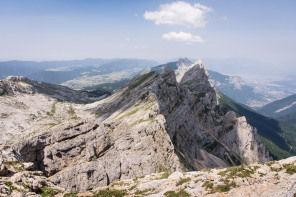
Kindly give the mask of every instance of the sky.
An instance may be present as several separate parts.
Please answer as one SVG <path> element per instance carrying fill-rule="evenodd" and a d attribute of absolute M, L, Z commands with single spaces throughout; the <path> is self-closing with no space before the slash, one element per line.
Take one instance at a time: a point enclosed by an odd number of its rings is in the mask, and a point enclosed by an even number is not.
<path fill-rule="evenodd" d="M 50 60 L 63 60 L 93 58 L 143 58 L 164 61 L 180 57 L 199 58 L 249 58 L 271 63 L 282 67 L 283 62 L 287 62 L 291 65 L 295 65 L 296 61 L 295 49 L 296 45 L 296 0 L 201 0 L 197 1 L 191 0 L 182 1 L 160 0 L 56 0 L 0 0 L 0 61 L 15 60 L 33 60 L 37 61 Z"/>

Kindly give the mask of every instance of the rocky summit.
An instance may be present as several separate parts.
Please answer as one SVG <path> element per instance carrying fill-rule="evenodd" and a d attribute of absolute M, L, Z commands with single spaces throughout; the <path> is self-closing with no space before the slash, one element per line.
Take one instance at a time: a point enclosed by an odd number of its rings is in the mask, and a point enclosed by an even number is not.
<path fill-rule="evenodd" d="M 36 119 L 25 123 L 29 131 L 23 131 L 25 127 L 8 126 L 7 117 L 12 121 L 18 118 L 18 113 L 9 113 L 2 111 L 1 123 L 2 133 L 9 133 L 9 127 L 15 128 L 13 132 L 2 143 L 0 150 L 1 159 L 1 195 L 10 195 L 13 190 L 21 191 L 27 195 L 36 195 L 50 191 L 58 193 L 63 191 L 72 192 L 96 191 L 102 187 L 108 188 L 107 193 L 114 189 L 109 187 L 116 185 L 125 186 L 133 184 L 131 188 L 119 187 L 126 196 L 140 196 L 146 193 L 154 193 L 154 188 L 159 186 L 159 190 L 155 196 L 167 195 L 170 189 L 172 194 L 179 192 L 193 196 L 214 194 L 220 183 L 218 173 L 233 174 L 225 169 L 220 171 L 214 170 L 215 174 L 203 172 L 188 172 L 211 168 L 217 168 L 241 165 L 257 165 L 272 160 L 264 146 L 259 142 L 256 129 L 248 124 L 244 117 L 239 117 L 218 103 L 215 89 L 210 85 L 207 72 L 202 62 L 196 62 L 181 77 L 177 82 L 174 71 L 166 68 L 162 75 L 152 71 L 134 79 L 120 91 L 104 99 L 88 104 L 79 104 L 73 100 L 63 100 L 56 97 L 51 97 L 39 91 L 32 95 L 29 91 L 19 91 L 15 88 L 12 92 L 19 92 L 12 95 L 7 93 L 0 97 L 1 106 L 10 107 L 14 104 L 8 101 L 15 99 L 16 104 L 23 99 L 21 106 L 27 106 L 22 111 L 22 117 L 29 117 L 35 113 Z M 254 174 L 258 167 L 236 167 L 232 169 L 240 169 L 244 173 Z M 227 179 L 227 192 L 241 183 Z M 47 110 L 37 103 L 41 100 L 43 104 L 50 97 L 51 108 L 47 105 Z M 31 89 L 36 90 L 37 82 L 28 85 Z M 36 97 L 36 108 L 30 102 Z M 200 190 L 192 191 L 198 183 Z M 47 120 L 46 126 L 37 123 Z M 198 176 L 202 176 L 203 183 L 198 181 Z M 146 177 L 139 182 L 136 177 Z M 6 88 L 6 92 L 11 92 L 11 88 Z M 168 179 L 160 178 L 169 175 Z M 185 182 L 179 184 L 179 179 Z M 188 184 L 191 190 L 185 188 Z M 81 196 L 91 194 L 86 192 Z M 136 194 L 135 187 L 140 193 Z M 43 119 L 39 119 L 38 112 Z M 48 124 L 51 120 L 55 124 Z M 248 178 L 243 176 L 242 181 Z M 61 87 L 58 92 L 63 92 Z M 247 184 L 252 184 L 251 179 Z M 142 184 L 147 186 L 137 187 Z M 18 187 L 19 184 L 25 188 Z"/>

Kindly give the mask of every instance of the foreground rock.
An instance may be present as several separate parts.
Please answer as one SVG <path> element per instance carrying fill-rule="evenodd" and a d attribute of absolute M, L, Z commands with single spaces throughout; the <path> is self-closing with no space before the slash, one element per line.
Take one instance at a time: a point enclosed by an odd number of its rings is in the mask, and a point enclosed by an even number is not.
<path fill-rule="evenodd" d="M 34 170 L 32 163 L 25 163 L 18 161 L 9 161 L 4 163 L 6 170 L 7 168 L 6 174 L 0 177 L 0 196 L 10 196 L 14 197 L 18 196 L 25 197 L 23 196 L 37 197 L 41 197 L 40 193 L 41 194 L 47 194 L 51 192 L 55 193 L 59 193 L 63 192 L 63 188 L 56 186 L 49 181 L 42 171 L 38 171 Z"/>
<path fill-rule="evenodd" d="M 191 196 L 222 197 L 239 197 L 243 196 L 270 197 L 294 197 L 296 194 L 296 157 L 292 157 L 284 160 L 269 162 L 265 164 L 260 164 L 244 165 L 226 168 L 207 169 L 200 171 L 167 173 L 169 172 L 156 173 L 140 177 L 115 182 L 106 187 L 99 187 L 87 192 L 80 192 L 70 193 L 61 188 L 52 185 L 42 174 L 42 172 L 34 171 L 28 171 L 18 172 L 11 177 L 0 177 L 0 196 L 46 196 L 54 196 L 58 197 L 67 196 L 115 196 L 119 197 L 128 196 L 148 196 L 153 197 L 178 196 L 187 197 Z"/>
<path fill-rule="evenodd" d="M 191 172 L 181 173 L 181 172 L 154 174 L 134 179 L 132 179 L 114 183 L 103 189 L 97 189 L 102 192 L 110 190 L 108 191 L 116 190 L 125 194 L 125 196 L 149 196 L 153 197 L 164 196 L 209 196 L 230 197 L 253 196 L 259 197 L 263 196 L 274 197 L 292 197 L 296 195 L 296 157 L 292 157 L 287 159 L 279 161 L 266 163 L 265 165 L 256 164 L 245 166 L 239 166 L 222 169 L 218 168 L 214 169 L 208 169 L 197 172 Z"/>
<path fill-rule="evenodd" d="M 258 140 L 256 129 L 248 125 L 244 117 L 237 117 L 235 113 L 227 110 L 217 103 L 216 93 L 209 83 L 207 73 L 203 65 L 199 63 L 194 65 L 187 72 L 186 71 L 178 84 L 174 71 L 167 69 L 161 75 L 154 72 L 150 72 L 135 79 L 120 91 L 109 97 L 96 103 L 84 106 L 93 117 L 87 120 L 83 119 L 62 121 L 52 127 L 43 129 L 24 138 L 15 143 L 9 144 L 12 150 L 9 154 L 15 154 L 14 158 L 19 161 L 32 162 L 36 168 L 44 173 L 52 183 L 72 192 L 92 190 L 98 187 L 106 186 L 118 181 L 161 172 L 190 171 L 218 167 L 224 167 L 242 164 L 261 163 L 270 160 L 268 152 Z M 9 153 L 6 152 L 3 157 Z"/>

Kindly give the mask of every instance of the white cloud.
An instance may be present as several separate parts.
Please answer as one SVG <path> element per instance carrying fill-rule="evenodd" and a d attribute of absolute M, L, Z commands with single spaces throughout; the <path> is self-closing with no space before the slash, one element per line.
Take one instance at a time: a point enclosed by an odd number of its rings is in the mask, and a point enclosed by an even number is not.
<path fill-rule="evenodd" d="M 174 41 L 178 41 L 195 42 L 200 42 L 200 43 L 204 42 L 202 38 L 199 36 L 195 36 L 189 33 L 181 32 L 169 32 L 171 33 L 163 34 L 162 38 L 167 40 Z"/>
<path fill-rule="evenodd" d="M 166 4 L 160 5 L 160 7 L 158 11 L 147 11 L 144 13 L 144 17 L 146 20 L 150 20 L 154 21 L 157 25 L 161 24 L 180 25 L 197 28 L 200 27 L 204 27 L 207 22 L 205 18 L 207 13 L 213 11 L 212 8 L 202 5 L 198 3 L 192 5 L 189 3 L 182 1 L 178 1 L 170 4 Z"/>

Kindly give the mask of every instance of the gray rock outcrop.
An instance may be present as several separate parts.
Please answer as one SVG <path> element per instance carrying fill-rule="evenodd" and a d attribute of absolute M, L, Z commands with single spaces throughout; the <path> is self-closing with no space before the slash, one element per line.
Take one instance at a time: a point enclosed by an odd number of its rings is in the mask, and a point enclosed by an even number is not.
<path fill-rule="evenodd" d="M 248 124 L 244 118 L 237 117 L 234 112 L 228 111 L 218 104 L 215 91 L 211 86 L 208 80 L 207 72 L 202 64 L 197 64 L 184 74 L 180 83 L 177 82 L 175 74 L 172 69 L 166 69 L 162 75 L 153 72 L 145 74 L 133 80 L 120 91 L 113 95 L 97 103 L 89 110 L 96 115 L 96 119 L 64 122 L 54 127 L 31 136 L 11 146 L 17 159 L 19 154 L 23 162 L 33 162 L 38 169 L 42 170 L 51 182 L 70 191 L 84 191 L 107 185 L 116 181 L 143 176 L 151 173 L 196 170 L 214 167 L 223 167 L 235 165 L 262 162 L 270 160 L 268 153 L 258 140 L 256 130 Z"/>
<path fill-rule="evenodd" d="M 5 167 L 3 158 L 0 158 L 0 176 L 2 176 L 6 174 L 6 167 Z"/>

